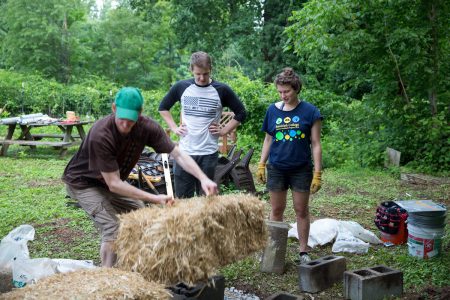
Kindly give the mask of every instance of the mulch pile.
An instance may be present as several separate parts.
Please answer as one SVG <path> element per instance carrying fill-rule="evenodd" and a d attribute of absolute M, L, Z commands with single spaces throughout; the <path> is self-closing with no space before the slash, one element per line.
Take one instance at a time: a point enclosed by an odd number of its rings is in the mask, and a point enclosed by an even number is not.
<path fill-rule="evenodd" d="M 95 268 L 93 269 L 82 269 L 72 272 L 57 274 L 39 280 L 36 284 L 28 285 L 23 288 L 16 289 L 6 294 L 0 294 L 0 299 L 11 300 L 43 300 L 56 299 L 60 300 L 73 299 L 138 299 L 142 300 L 171 299 L 170 293 L 160 284 L 146 281 L 142 276 L 136 273 L 123 271 L 113 268 Z"/>

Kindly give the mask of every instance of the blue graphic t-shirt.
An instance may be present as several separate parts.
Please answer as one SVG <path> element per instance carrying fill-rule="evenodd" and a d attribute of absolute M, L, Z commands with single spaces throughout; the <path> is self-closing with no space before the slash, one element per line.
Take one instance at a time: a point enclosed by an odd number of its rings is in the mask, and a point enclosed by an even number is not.
<path fill-rule="evenodd" d="M 311 158 L 311 129 L 315 121 L 322 118 L 319 110 L 313 105 L 305 101 L 301 101 L 296 108 L 290 111 L 285 111 L 278 109 L 274 103 L 268 109 L 263 123 L 262 130 L 272 136 L 272 142 L 269 154 L 269 163 L 279 169 L 293 169 L 307 165 L 312 165 Z"/>

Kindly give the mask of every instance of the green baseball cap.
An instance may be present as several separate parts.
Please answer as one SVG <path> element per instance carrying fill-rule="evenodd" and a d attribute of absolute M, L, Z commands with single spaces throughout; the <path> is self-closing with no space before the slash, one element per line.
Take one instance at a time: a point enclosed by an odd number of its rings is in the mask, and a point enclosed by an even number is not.
<path fill-rule="evenodd" d="M 118 91 L 115 99 L 116 109 L 116 116 L 121 119 L 126 119 L 131 120 L 135 122 L 138 120 L 139 114 L 142 110 L 143 102 L 143 98 L 141 93 L 139 89 L 132 87 L 125 87 Z"/>

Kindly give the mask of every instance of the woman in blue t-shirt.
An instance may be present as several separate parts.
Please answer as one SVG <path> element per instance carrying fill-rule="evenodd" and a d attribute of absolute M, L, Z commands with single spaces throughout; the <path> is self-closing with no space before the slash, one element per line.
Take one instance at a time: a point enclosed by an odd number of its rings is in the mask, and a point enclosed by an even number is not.
<path fill-rule="evenodd" d="M 320 139 L 322 117 L 319 110 L 313 105 L 300 99 L 299 95 L 302 85 L 298 75 L 290 68 L 286 68 L 276 76 L 274 83 L 282 101 L 271 104 L 267 110 L 262 129 L 266 133 L 257 172 L 257 179 L 261 182 L 266 182 L 266 168 L 267 166 L 267 187 L 270 195 L 271 211 L 270 220 L 277 221 L 283 221 L 283 215 L 286 205 L 287 191 L 290 187 L 292 193 L 294 210 L 296 214 L 297 230 L 299 238 L 300 262 L 305 263 L 311 260 L 308 255 L 307 246 L 310 226 L 309 207 L 309 195 L 318 191 L 321 185 L 322 151 Z M 315 163 L 312 164 L 311 157 Z M 266 166 L 267 159 L 269 162 Z"/>

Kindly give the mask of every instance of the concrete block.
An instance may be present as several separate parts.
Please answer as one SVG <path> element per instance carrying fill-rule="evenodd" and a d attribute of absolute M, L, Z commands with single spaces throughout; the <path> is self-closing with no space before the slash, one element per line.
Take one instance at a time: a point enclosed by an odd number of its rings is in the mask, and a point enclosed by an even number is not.
<path fill-rule="evenodd" d="M 269 233 L 268 242 L 266 247 L 263 253 L 260 266 L 260 270 L 263 272 L 282 274 L 285 269 L 285 259 L 287 247 L 288 232 L 290 227 L 288 223 L 267 220 L 266 223 Z"/>
<path fill-rule="evenodd" d="M 383 265 L 379 265 L 374 267 L 344 272 L 344 296 L 346 299 L 357 300 L 381 300 L 386 297 L 393 296 L 400 296 L 403 292 L 403 274 L 402 272 Z"/>
<path fill-rule="evenodd" d="M 299 284 L 300 290 L 311 293 L 315 293 L 331 287 L 335 282 L 342 282 L 344 272 L 346 271 L 346 257 L 330 255 L 311 261 L 306 264 L 299 265 Z"/>

